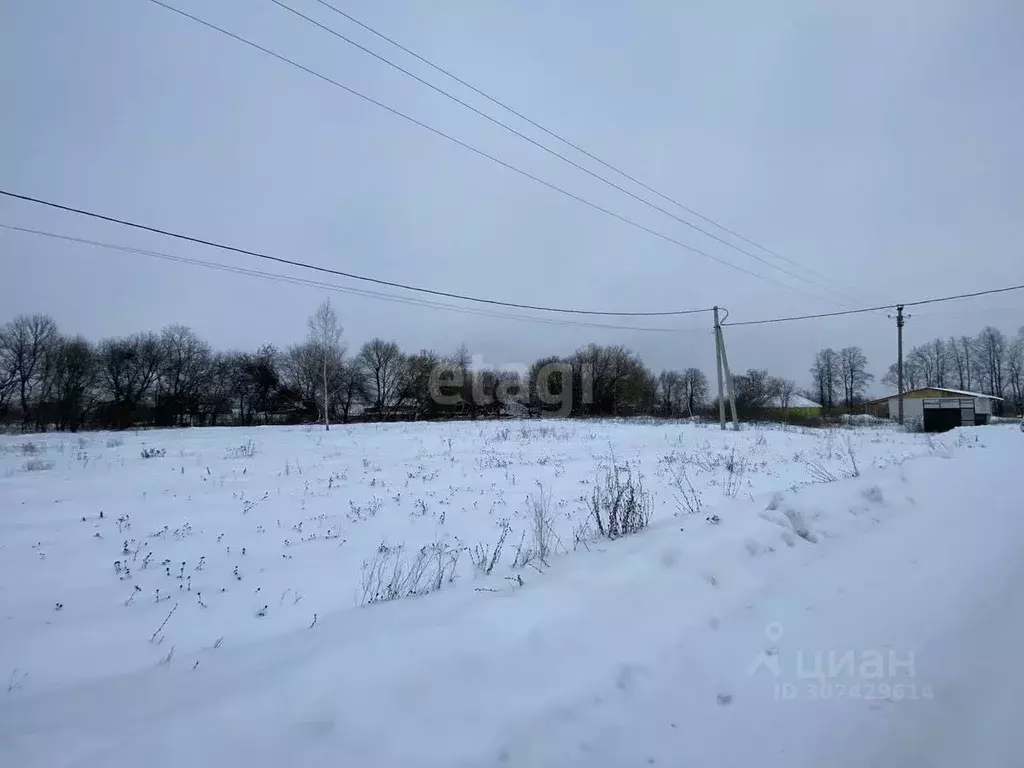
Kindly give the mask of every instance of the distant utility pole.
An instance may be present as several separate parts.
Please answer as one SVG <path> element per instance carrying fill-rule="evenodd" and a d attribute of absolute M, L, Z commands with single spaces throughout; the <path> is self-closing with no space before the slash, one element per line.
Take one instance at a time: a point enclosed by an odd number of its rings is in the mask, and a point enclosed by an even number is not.
<path fill-rule="evenodd" d="M 903 305 L 897 305 L 896 321 L 897 325 L 898 349 L 897 372 L 898 394 L 898 421 L 900 425 L 904 425 L 904 394 L 903 371 L 903 329 L 905 321 Z"/>
<path fill-rule="evenodd" d="M 725 404 L 723 388 L 723 379 L 728 392 L 731 415 L 735 431 L 739 431 L 739 424 L 736 410 L 734 385 L 729 367 L 719 314 L 719 307 L 713 307 L 715 325 L 714 329 L 716 343 L 717 373 L 719 405 L 720 429 L 725 430 Z"/>

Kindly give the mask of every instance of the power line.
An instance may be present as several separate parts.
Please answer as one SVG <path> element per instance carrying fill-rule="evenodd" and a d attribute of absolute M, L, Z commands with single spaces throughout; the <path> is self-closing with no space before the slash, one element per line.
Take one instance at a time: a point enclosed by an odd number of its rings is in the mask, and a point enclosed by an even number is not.
<path fill-rule="evenodd" d="M 890 304 L 880 306 L 864 308 L 812 314 L 755 320 L 724 323 L 722 325 L 733 326 L 758 325 L 814 319 L 865 313 L 877 311 L 888 310 L 895 306 Z"/>
<path fill-rule="evenodd" d="M 759 274 L 657 231 L 532 174 L 390 106 L 339 82 L 309 67 L 239 35 L 159 0 L 148 0 L 154 4 L 244 44 L 315 77 L 453 143 L 524 177 L 591 208 L 684 249 L 751 276 L 818 300 L 822 297 L 766 276 Z"/>
<path fill-rule="evenodd" d="M 736 326 L 760 325 L 840 316 L 890 310 L 896 307 L 897 303 L 840 311 L 746 321 L 723 323 L 723 325 Z M 1024 284 L 1016 285 L 980 291 L 899 303 L 905 307 L 918 306 L 1003 293 L 1020 290 L 1024 290 Z"/>
<path fill-rule="evenodd" d="M 0 189 L 1 195 L 108 222 L 181 240 L 300 268 L 404 290 L 477 303 L 536 311 L 583 315 L 651 317 L 679 316 L 710 312 L 711 308 L 650 312 L 603 311 L 550 307 L 489 299 L 415 286 L 398 282 L 375 278 L 295 260 L 275 256 L 126 220 Z"/>
<path fill-rule="evenodd" d="M 660 332 L 669 333 L 707 331 L 703 328 L 675 328 L 626 326 L 514 314 L 409 297 L 405 297 L 314 280 L 185 257 L 164 252 L 61 234 L 49 231 L 17 226 L 0 222 L 0 228 L 80 244 L 121 252 L 147 256 L 159 259 L 280 282 L 324 289 L 339 293 L 361 296 L 414 306 L 420 306 L 488 317 L 534 322 L 559 326 L 647 332 Z"/>
<path fill-rule="evenodd" d="M 1024 289 L 1024 284 L 1001 288 L 985 290 L 971 293 L 960 294 L 951 296 L 908 302 L 903 302 L 904 306 L 918 306 L 927 304 L 944 302 L 957 299 L 972 298 L 980 296 L 1009 292 Z"/>
<path fill-rule="evenodd" d="M 383 40 L 498 106 L 536 128 L 649 192 L 752 246 L 766 253 L 818 277 L 824 279 L 828 278 L 754 241 L 706 216 L 652 187 L 618 167 L 606 161 L 556 132 L 549 129 L 514 108 L 507 103 L 491 95 L 430 60 L 370 26 L 325 0 L 315 0 L 370 33 Z"/>
<path fill-rule="evenodd" d="M 818 288 L 844 295 L 827 284 L 820 284 L 799 274 L 777 265 L 702 228 L 599 174 L 479 109 L 453 94 L 419 76 L 384 56 L 370 49 L 341 33 L 294 8 L 281 0 L 268 0 L 274 4 L 387 65 L 538 148 L 641 203 L 714 240 L 773 269 Z M 327 7 L 340 13 L 333 5 L 317 0 Z"/>
<path fill-rule="evenodd" d="M 915 313 L 914 317 L 918 319 L 931 318 L 954 319 L 982 317 L 1012 313 L 1020 315 L 1024 315 L 1024 307 L 998 307 L 994 308 L 986 308 L 963 312 L 950 312 L 941 310 L 936 312 Z"/>

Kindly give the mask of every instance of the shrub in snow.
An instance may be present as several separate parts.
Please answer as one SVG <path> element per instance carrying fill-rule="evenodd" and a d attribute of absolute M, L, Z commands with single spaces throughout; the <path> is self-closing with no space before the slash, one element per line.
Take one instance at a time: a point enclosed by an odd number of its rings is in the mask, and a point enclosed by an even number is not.
<path fill-rule="evenodd" d="M 31 441 L 12 445 L 6 445 L 0 446 L 0 453 L 11 453 L 20 454 L 27 457 L 32 456 L 36 456 L 45 451 L 45 446 Z"/>
<path fill-rule="evenodd" d="M 573 532 L 574 552 L 581 544 L 589 550 L 588 543 L 595 538 L 592 518 L 588 516 L 576 522 L 573 528 Z"/>
<path fill-rule="evenodd" d="M 148 641 L 152 643 L 155 642 L 159 634 L 163 629 L 176 611 L 179 603 L 175 603 L 175 604 Z M 173 655 L 173 647 L 171 652 Z"/>
<path fill-rule="evenodd" d="M 702 495 L 693 485 L 687 469 L 687 461 L 685 458 L 673 466 L 673 484 L 678 492 L 675 496 L 677 507 L 683 512 L 690 514 L 700 514 L 703 509 Z"/>
<path fill-rule="evenodd" d="M 54 462 L 38 458 L 34 458 L 24 462 L 23 469 L 30 472 L 35 471 L 44 471 L 52 469 L 54 466 Z"/>
<path fill-rule="evenodd" d="M 360 604 L 364 605 L 426 594 L 440 590 L 444 584 L 453 582 L 462 548 L 452 546 L 446 542 L 436 541 L 410 554 L 403 545 L 390 546 L 383 542 L 379 546 L 373 559 L 362 564 L 362 593 Z"/>
<path fill-rule="evenodd" d="M 845 442 L 846 447 L 845 456 L 849 464 L 849 468 L 846 473 L 848 477 L 855 478 L 860 476 L 860 472 L 854 447 L 851 439 L 848 435 Z"/>
<path fill-rule="evenodd" d="M 475 459 L 476 469 L 480 470 L 489 469 L 508 469 L 512 464 L 512 459 L 494 451 L 485 451 Z"/>
<path fill-rule="evenodd" d="M 250 458 L 254 456 L 256 452 L 256 447 L 254 442 L 251 439 L 246 442 L 238 446 L 229 449 L 227 453 L 227 458 Z"/>
<path fill-rule="evenodd" d="M 145 459 L 165 457 L 166 455 L 166 450 L 161 448 L 144 448 L 141 452 L 141 458 Z"/>
<path fill-rule="evenodd" d="M 538 492 L 529 496 L 531 531 L 533 542 L 533 551 L 538 559 L 546 564 L 547 557 L 551 554 L 557 537 L 554 531 L 554 522 L 551 512 L 551 497 L 542 484 L 537 482 Z"/>
<path fill-rule="evenodd" d="M 652 510 L 652 502 L 650 494 L 644 489 L 641 476 L 633 474 L 632 469 L 627 465 L 612 465 L 596 483 L 591 501 L 591 514 L 601 535 L 612 539 L 638 532 L 648 525 Z"/>
<path fill-rule="evenodd" d="M 821 463 L 813 460 L 808 460 L 805 464 L 808 472 L 815 481 L 823 483 L 827 483 L 836 482 L 838 478 Z"/>
<path fill-rule="evenodd" d="M 504 543 L 511 528 L 507 521 L 502 521 L 500 535 L 493 549 L 485 544 L 477 544 L 469 553 L 476 571 L 484 575 L 490 575 L 500 559 Z"/>
<path fill-rule="evenodd" d="M 747 458 L 742 456 L 737 457 L 734 449 L 726 458 L 723 464 L 726 473 L 722 483 L 722 487 L 724 495 L 729 498 L 736 498 L 741 487 L 744 476 L 747 470 Z"/>

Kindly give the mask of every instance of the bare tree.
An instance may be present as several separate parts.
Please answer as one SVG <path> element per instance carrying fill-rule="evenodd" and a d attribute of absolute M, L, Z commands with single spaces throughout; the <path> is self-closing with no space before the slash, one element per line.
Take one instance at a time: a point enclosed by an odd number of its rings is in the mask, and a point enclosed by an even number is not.
<path fill-rule="evenodd" d="M 337 315 L 327 298 L 320 305 L 315 313 L 308 320 L 310 342 L 315 346 L 322 370 L 323 417 L 326 431 L 330 428 L 329 378 L 340 366 L 344 353 L 341 343 L 342 329 L 338 321 Z"/>
<path fill-rule="evenodd" d="M 365 373 L 355 359 L 345 359 L 336 378 L 337 384 L 336 393 L 334 397 L 345 423 L 349 421 L 352 406 L 358 402 L 365 402 L 367 397 Z"/>
<path fill-rule="evenodd" d="M 956 338 L 951 336 L 946 343 L 947 352 L 949 360 L 949 365 L 951 381 L 956 380 L 959 390 L 969 390 L 970 386 L 969 357 L 961 347 Z"/>
<path fill-rule="evenodd" d="M 764 410 L 770 406 L 776 394 L 775 389 L 775 380 L 763 369 L 749 369 L 743 374 L 733 376 L 733 382 L 737 412 L 741 415 L 755 416 L 762 415 Z"/>
<path fill-rule="evenodd" d="M 851 346 L 843 349 L 839 352 L 844 404 L 848 411 L 862 400 L 867 389 L 874 376 L 867 371 L 868 361 L 862 349 L 856 346 Z"/>
<path fill-rule="evenodd" d="M 814 364 L 811 369 L 811 373 L 821 406 L 827 413 L 834 409 L 836 395 L 842 380 L 842 374 L 839 354 L 833 348 L 826 348 L 817 353 Z"/>
<path fill-rule="evenodd" d="M 160 340 L 162 361 L 161 378 L 163 403 L 157 403 L 158 408 L 164 412 L 165 423 L 176 422 L 179 426 L 184 425 L 186 412 L 196 415 L 201 390 L 210 374 L 212 354 L 209 344 L 202 340 L 188 327 L 181 325 L 170 325 L 162 331 Z"/>
<path fill-rule="evenodd" d="M 949 370 L 951 365 L 950 354 L 945 342 L 940 338 L 936 338 L 931 343 L 931 355 L 934 367 L 935 385 L 940 388 L 946 387 Z"/>
<path fill-rule="evenodd" d="M 282 398 L 291 409 L 298 411 L 314 420 L 322 420 L 321 407 L 318 403 L 318 393 L 322 385 L 322 358 L 320 348 L 312 340 L 289 346 L 281 360 L 284 388 Z"/>
<path fill-rule="evenodd" d="M 595 343 L 578 350 L 570 359 L 573 371 L 573 411 L 577 413 L 608 415 L 628 415 L 651 412 L 656 396 L 657 380 L 633 351 L 621 346 L 603 347 Z"/>
<path fill-rule="evenodd" d="M 434 405 L 430 385 L 431 374 L 440 362 L 440 357 L 433 350 L 422 350 L 418 353 L 409 355 L 406 362 L 404 374 L 404 381 L 401 386 L 403 398 L 407 398 L 415 403 L 417 419 L 430 413 Z"/>
<path fill-rule="evenodd" d="M 959 351 L 963 358 L 964 369 L 966 380 L 966 386 L 961 388 L 968 391 L 973 390 L 974 384 L 974 374 L 976 365 L 974 351 L 975 353 L 975 340 L 969 336 L 965 335 L 960 337 L 957 343 Z"/>
<path fill-rule="evenodd" d="M 672 370 L 662 370 L 658 377 L 659 408 L 665 416 L 671 416 L 678 411 L 683 395 L 683 376 L 680 372 Z"/>
<path fill-rule="evenodd" d="M 55 346 L 53 379 L 54 419 L 59 429 L 67 429 L 74 432 L 81 426 L 91 405 L 93 387 L 96 377 L 96 360 L 93 348 L 86 339 L 80 336 L 72 339 L 60 339 Z"/>
<path fill-rule="evenodd" d="M 943 340 L 937 338 L 931 342 L 912 348 L 907 355 L 907 362 L 913 366 L 919 374 L 921 386 L 942 388 L 947 386 L 947 378 L 953 359 Z"/>
<path fill-rule="evenodd" d="M 987 326 L 979 333 L 975 345 L 977 353 L 979 380 L 987 394 L 1003 398 L 1004 390 L 1005 357 L 1007 344 L 1005 336 L 1002 332 L 991 326 Z"/>
<path fill-rule="evenodd" d="M 283 358 L 272 344 L 265 344 L 255 353 L 244 353 L 234 352 L 227 355 L 218 374 L 227 377 L 230 384 L 228 388 L 228 400 L 237 402 L 238 414 L 236 423 L 247 425 L 254 423 L 256 414 L 261 414 L 263 424 L 268 423 L 270 411 L 284 399 L 281 368 L 287 363 L 288 355 Z"/>
<path fill-rule="evenodd" d="M 278 404 L 281 387 L 280 354 L 274 344 L 263 344 L 254 355 L 248 355 L 243 371 L 244 376 L 248 379 L 253 409 L 262 415 L 263 423 L 268 423 L 270 411 Z"/>
<path fill-rule="evenodd" d="M 4 329 L 0 328 L 0 421 L 5 420 L 9 409 L 10 396 L 14 393 L 16 377 L 11 362 L 6 354 L 4 346 Z"/>
<path fill-rule="evenodd" d="M 364 344 L 359 353 L 358 360 L 366 376 L 368 388 L 373 399 L 373 405 L 379 418 L 386 418 L 401 401 L 403 386 L 405 382 L 405 358 L 396 342 L 375 338 Z"/>
<path fill-rule="evenodd" d="M 1017 335 L 1009 344 L 1006 356 L 1006 382 L 1013 405 L 1015 413 L 1019 414 L 1024 413 L 1024 328 L 1021 328 Z"/>
<path fill-rule="evenodd" d="M 158 337 L 151 333 L 133 335 L 125 338 L 104 340 L 99 346 L 98 353 L 99 377 L 110 399 L 107 421 L 112 426 L 120 428 L 131 426 L 139 416 L 138 410 L 151 392 L 160 370 L 162 348 Z"/>
<path fill-rule="evenodd" d="M 923 386 L 929 387 L 934 386 L 934 372 L 931 360 L 926 348 L 918 347 L 914 347 L 908 351 L 904 363 L 904 375 L 906 376 L 907 367 L 912 366 L 915 370 L 919 372 Z"/>
<path fill-rule="evenodd" d="M 58 338 L 57 327 L 52 318 L 45 314 L 19 315 L 4 327 L 0 342 L 0 357 L 3 361 L 1 368 L 7 371 L 7 376 L 14 378 L 8 385 L 13 387 L 19 399 L 23 429 L 27 429 L 33 416 L 32 403 L 41 379 L 46 360 Z M 0 385 L 3 385 L 4 374 L 0 372 Z"/>
<path fill-rule="evenodd" d="M 211 359 L 209 375 L 200 393 L 199 404 L 200 419 L 211 426 L 216 426 L 221 415 L 231 413 L 232 395 L 235 389 L 237 373 L 242 357 L 239 353 L 215 353 Z"/>
<path fill-rule="evenodd" d="M 683 398 L 685 402 L 688 415 L 692 418 L 707 402 L 710 390 L 709 383 L 705 374 L 700 369 L 692 367 L 683 371 L 682 380 Z"/>
<path fill-rule="evenodd" d="M 905 392 L 917 389 L 924 385 L 924 377 L 918 360 L 911 356 L 904 360 L 903 371 L 903 391 Z M 886 374 L 882 377 L 881 382 L 884 386 L 898 392 L 898 370 L 897 363 L 892 363 L 889 367 Z"/>
<path fill-rule="evenodd" d="M 789 408 L 796 393 L 797 387 L 796 382 L 790 379 L 779 377 L 772 377 L 770 384 L 770 388 L 780 408 L 785 409 Z"/>
<path fill-rule="evenodd" d="M 571 363 L 557 356 L 548 356 L 536 360 L 529 368 L 526 385 L 528 386 L 530 403 L 539 410 L 550 409 L 554 406 L 555 402 L 561 403 L 569 396 L 571 389 Z"/>

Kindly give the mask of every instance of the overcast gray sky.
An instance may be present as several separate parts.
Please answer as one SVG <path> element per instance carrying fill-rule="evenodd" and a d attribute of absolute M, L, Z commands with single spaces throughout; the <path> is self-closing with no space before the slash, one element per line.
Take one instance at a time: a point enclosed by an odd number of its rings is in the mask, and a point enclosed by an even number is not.
<path fill-rule="evenodd" d="M 612 310 L 657 310 L 724 305 L 739 320 L 920 298 L 1024 282 L 1020 245 L 1024 206 L 1024 8 L 1014 0 L 875 0 L 859 3 L 724 1 L 548 2 L 331 0 L 341 8 L 677 200 L 828 278 L 846 299 L 766 267 L 599 183 L 265 0 L 167 0 L 179 7 L 240 33 L 590 200 L 722 259 L 823 298 L 814 298 L 724 267 L 561 196 L 314 78 L 143 0 L 0 0 L 0 187 L 281 256 L 386 279 L 509 301 Z M 305 320 L 326 292 L 0 230 L 0 321 L 21 312 L 49 311 L 63 329 L 95 339 L 182 321 L 222 348 L 291 343 L 305 334 Z M 709 317 L 650 319 L 635 324 L 683 329 L 673 334 L 542 325 L 333 294 L 351 347 L 379 334 L 405 347 L 453 351 L 462 341 L 489 363 L 529 361 L 543 354 L 566 353 L 589 341 L 627 344 L 653 368 L 714 365 Z M 894 326 L 883 314 L 729 330 L 732 368 L 765 367 L 806 384 L 813 352 L 821 346 L 862 345 L 879 376 L 894 356 Z M 0 221 L 286 274 L 301 272 L 0 198 Z M 1010 332 L 1024 323 L 1024 294 L 924 307 L 907 324 L 907 344 L 996 325 Z M 538 138 L 538 133 L 310 0 L 287 2 Z"/>

